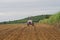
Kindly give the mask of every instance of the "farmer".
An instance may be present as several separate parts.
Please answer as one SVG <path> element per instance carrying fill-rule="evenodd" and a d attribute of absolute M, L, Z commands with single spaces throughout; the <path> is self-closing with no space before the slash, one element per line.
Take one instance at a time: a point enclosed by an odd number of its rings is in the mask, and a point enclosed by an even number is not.
<path fill-rule="evenodd" d="M 27 23 L 28 27 L 30 25 L 34 26 L 34 24 L 30 17 L 29 16 Z"/>

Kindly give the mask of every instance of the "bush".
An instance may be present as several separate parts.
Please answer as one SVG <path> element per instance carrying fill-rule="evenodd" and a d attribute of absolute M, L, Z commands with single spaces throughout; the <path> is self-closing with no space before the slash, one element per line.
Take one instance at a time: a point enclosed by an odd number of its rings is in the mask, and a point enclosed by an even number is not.
<path fill-rule="evenodd" d="M 52 16 L 48 19 L 48 23 L 51 24 L 52 24 L 56 23 L 60 21 L 60 11 L 59 13 Z"/>
<path fill-rule="evenodd" d="M 45 23 L 51 24 L 60 23 L 60 12 L 59 12 L 56 14 L 52 15 L 49 19 L 45 19 L 38 22 Z"/>
<path fill-rule="evenodd" d="M 48 19 L 45 19 L 43 20 L 38 21 L 41 23 L 48 23 Z"/>

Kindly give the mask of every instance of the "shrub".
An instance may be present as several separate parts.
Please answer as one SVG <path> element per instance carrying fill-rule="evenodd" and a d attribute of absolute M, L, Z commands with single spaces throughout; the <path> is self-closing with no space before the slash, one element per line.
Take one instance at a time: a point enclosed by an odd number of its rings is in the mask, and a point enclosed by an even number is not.
<path fill-rule="evenodd" d="M 50 18 L 39 21 L 41 23 L 46 23 L 51 24 L 60 23 L 60 12 L 59 12 L 55 14 L 50 17 Z"/>

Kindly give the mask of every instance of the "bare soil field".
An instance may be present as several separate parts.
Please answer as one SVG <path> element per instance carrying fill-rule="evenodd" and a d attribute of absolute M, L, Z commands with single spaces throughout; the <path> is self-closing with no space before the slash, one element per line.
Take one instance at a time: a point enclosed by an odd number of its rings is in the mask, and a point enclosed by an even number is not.
<path fill-rule="evenodd" d="M 44 24 L 35 24 L 35 26 L 28 26 L 25 24 L 1 24 L 0 27 L 0 40 L 60 40 L 60 30 L 59 32 L 58 28 L 56 28 L 50 25 Z"/>

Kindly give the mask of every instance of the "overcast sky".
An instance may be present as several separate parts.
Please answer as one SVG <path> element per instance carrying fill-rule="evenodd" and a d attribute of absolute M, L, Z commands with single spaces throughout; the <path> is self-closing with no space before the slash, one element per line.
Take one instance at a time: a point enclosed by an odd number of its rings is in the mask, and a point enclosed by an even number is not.
<path fill-rule="evenodd" d="M 60 11 L 60 0 L 0 0 L 0 22 L 3 21 L 13 20 L 20 19 L 30 16 L 40 15 L 45 14 L 52 14 Z"/>

